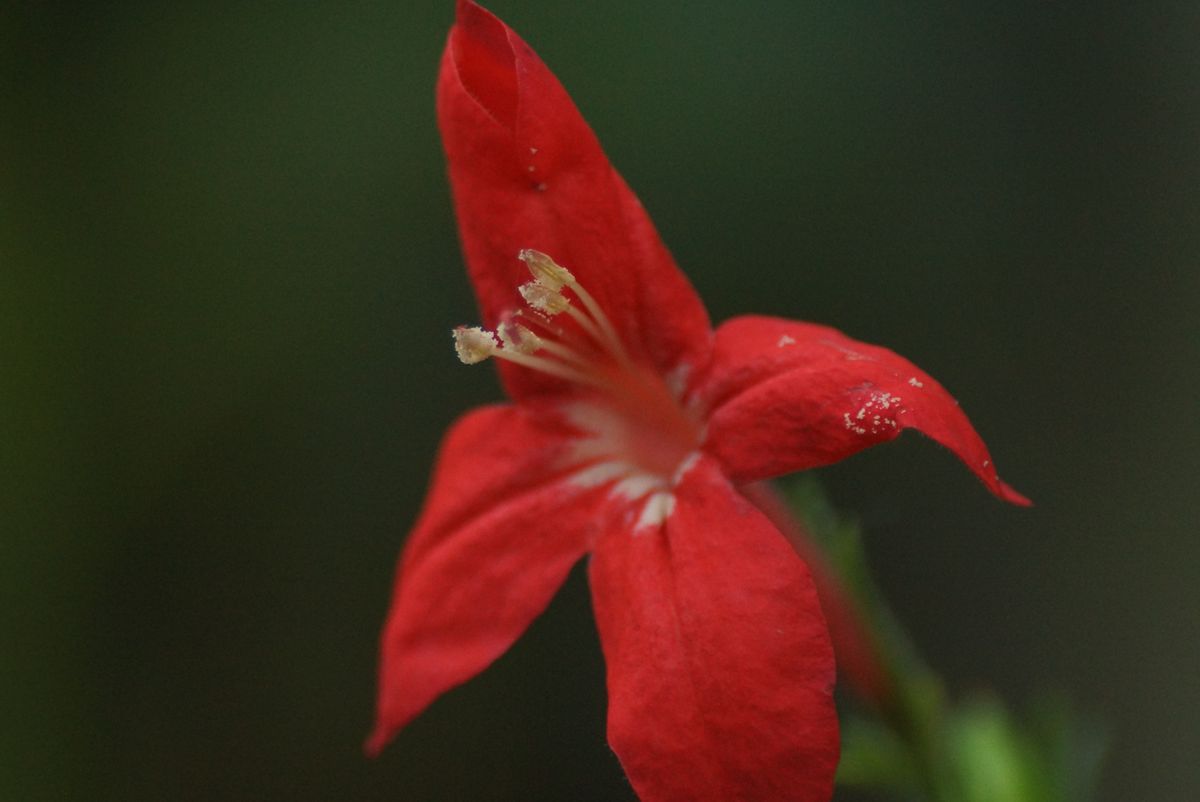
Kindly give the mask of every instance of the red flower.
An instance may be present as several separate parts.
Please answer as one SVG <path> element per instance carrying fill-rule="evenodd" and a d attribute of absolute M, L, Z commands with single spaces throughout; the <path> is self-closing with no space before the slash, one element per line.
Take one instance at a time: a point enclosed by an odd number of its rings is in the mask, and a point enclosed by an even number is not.
<path fill-rule="evenodd" d="M 887 349 L 854 341 L 825 326 L 761 317 L 740 317 L 712 330 L 704 307 L 665 249 L 639 202 L 608 162 L 596 139 L 554 76 L 511 29 L 469 0 L 460 0 L 438 83 L 438 109 L 465 255 L 487 328 L 459 328 L 454 340 L 464 362 L 497 357 L 503 382 L 514 403 L 477 409 L 454 424 L 442 446 L 425 508 L 405 547 L 383 636 L 377 722 L 367 748 L 373 754 L 440 694 L 474 676 L 504 652 L 548 603 L 573 565 L 590 551 L 589 575 L 608 674 L 610 741 L 637 793 L 645 800 L 828 800 L 838 755 L 837 722 L 831 696 L 835 666 L 824 619 L 806 566 L 763 513 L 737 491 L 745 483 L 834 462 L 914 427 L 952 450 L 1002 499 L 1024 503 L 996 474 L 984 445 L 952 398 L 931 377 Z"/>

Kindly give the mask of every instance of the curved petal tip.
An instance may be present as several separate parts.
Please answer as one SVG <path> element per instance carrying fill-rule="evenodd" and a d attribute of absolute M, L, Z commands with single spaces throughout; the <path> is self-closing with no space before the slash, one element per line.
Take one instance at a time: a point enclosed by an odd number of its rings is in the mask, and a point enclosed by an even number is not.
<path fill-rule="evenodd" d="M 1003 500 L 1018 506 L 1027 507 L 1033 506 L 1032 500 L 1020 493 L 1003 481 L 999 481 L 998 486 L 995 490 L 997 496 Z"/>
<path fill-rule="evenodd" d="M 363 744 L 363 750 L 366 756 L 370 758 L 376 758 L 391 739 L 393 733 L 390 727 L 386 727 L 382 722 L 378 722 Z"/>

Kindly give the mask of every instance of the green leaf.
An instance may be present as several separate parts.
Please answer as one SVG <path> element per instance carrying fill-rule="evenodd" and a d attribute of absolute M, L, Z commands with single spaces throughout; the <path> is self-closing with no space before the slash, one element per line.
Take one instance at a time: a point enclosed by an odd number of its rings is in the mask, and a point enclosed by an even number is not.
<path fill-rule="evenodd" d="M 916 792 L 920 786 L 919 772 L 909 746 L 892 730 L 878 721 L 859 715 L 850 715 L 842 723 L 842 754 L 837 773 L 838 784 L 848 787 L 901 790 Z"/>

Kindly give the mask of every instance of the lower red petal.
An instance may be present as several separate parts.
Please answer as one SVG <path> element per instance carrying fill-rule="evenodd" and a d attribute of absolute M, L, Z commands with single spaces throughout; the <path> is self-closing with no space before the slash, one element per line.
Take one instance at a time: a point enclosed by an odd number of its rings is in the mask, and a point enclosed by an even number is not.
<path fill-rule="evenodd" d="M 574 486 L 564 477 L 567 435 L 548 419 L 520 408 L 492 407 L 471 412 L 453 426 L 443 444 L 424 512 L 404 548 L 389 616 L 382 636 L 376 725 L 366 747 L 373 754 L 443 692 L 471 678 L 501 655 L 542 611 L 595 537 L 605 489 Z"/>
<path fill-rule="evenodd" d="M 998 498 L 1027 506 L 1026 498 L 1001 481 L 986 446 L 951 395 L 926 373 L 888 349 L 859 342 L 825 326 L 764 317 L 739 317 L 725 323 L 717 329 L 712 362 L 694 394 L 710 413 L 706 450 L 718 457 L 736 482 L 745 483 L 836 462 L 870 446 L 896 438 L 904 429 L 915 428 L 954 452 Z"/>
<path fill-rule="evenodd" d="M 713 462 L 702 459 L 678 485 L 673 512 L 659 529 L 605 533 L 598 544 L 589 569 L 595 608 L 608 669 L 609 739 L 638 795 L 646 802 L 829 800 L 839 751 L 837 720 L 833 704 L 834 660 L 823 616 L 808 571 L 787 542 L 757 509 L 734 491 Z"/>

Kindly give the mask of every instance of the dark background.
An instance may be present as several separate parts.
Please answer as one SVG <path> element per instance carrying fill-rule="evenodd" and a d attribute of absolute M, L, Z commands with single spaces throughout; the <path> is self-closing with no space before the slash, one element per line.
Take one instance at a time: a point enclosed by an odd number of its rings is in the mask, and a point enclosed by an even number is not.
<path fill-rule="evenodd" d="M 445 2 L 12 4 L 0 10 L 0 799 L 308 799 L 626 799 L 629 793 L 603 739 L 603 670 L 581 571 L 517 647 L 480 678 L 438 702 L 373 763 L 359 753 L 371 720 L 376 639 L 399 546 L 418 508 L 439 434 L 463 410 L 500 396 L 491 369 L 459 366 L 446 331 L 476 317 L 460 258 L 434 117 L 433 81 L 454 4 Z M 1004 476 L 1038 503 L 1028 512 L 997 503 L 947 453 L 912 435 L 821 472 L 838 505 L 862 518 L 873 563 L 900 616 L 958 693 L 991 686 L 1015 702 L 1055 688 L 1110 722 L 1114 736 L 1103 799 L 1192 800 L 1200 793 L 1200 543 L 1196 540 L 1200 370 L 1200 6 L 1180 4 L 933 4 L 921 11 L 886 3 L 600 1 L 584 4 L 495 0 L 492 7 L 529 40 L 564 81 L 718 320 L 752 310 L 826 322 L 910 356 L 955 393 L 989 443 Z"/>

